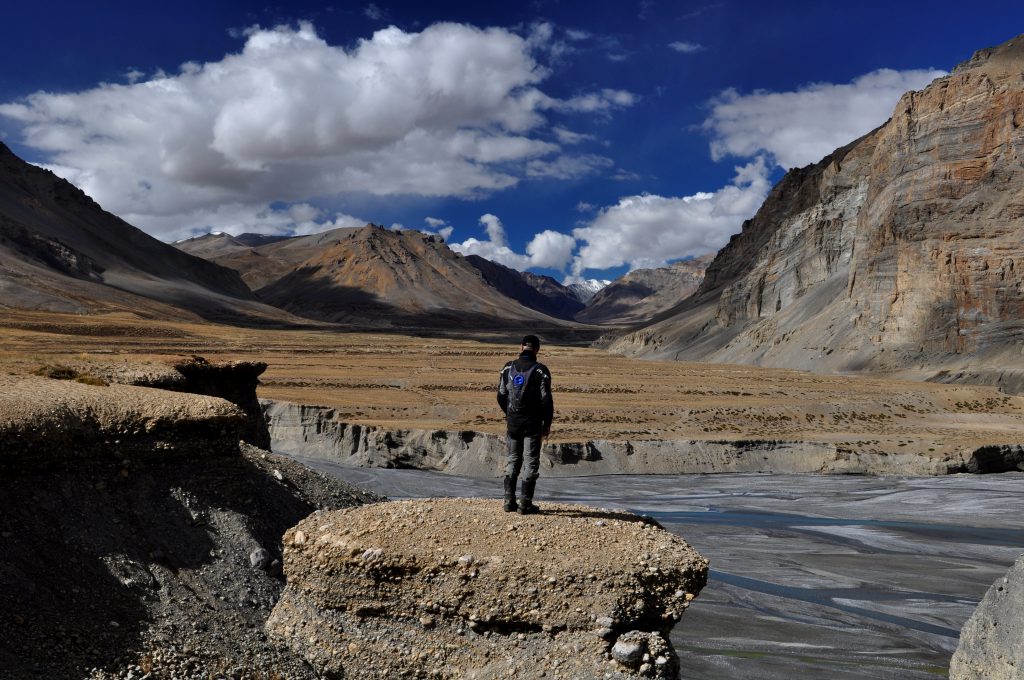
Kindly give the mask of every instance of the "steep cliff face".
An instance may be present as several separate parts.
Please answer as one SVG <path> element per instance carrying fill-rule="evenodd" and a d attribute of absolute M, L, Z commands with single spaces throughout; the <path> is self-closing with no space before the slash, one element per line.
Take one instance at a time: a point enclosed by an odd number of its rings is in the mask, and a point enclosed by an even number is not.
<path fill-rule="evenodd" d="M 961 67 L 923 91 L 907 93 L 898 104 L 891 120 L 881 131 L 872 161 L 866 207 L 860 215 L 855 248 L 858 256 L 850 276 L 848 294 L 857 315 L 855 323 L 875 343 L 931 353 L 971 353 L 989 344 L 1024 339 L 1024 116 L 1024 38 L 1018 38 Z"/>
<path fill-rule="evenodd" d="M 773 190 L 759 211 L 715 258 L 698 293 L 665 318 L 616 342 L 612 348 L 638 354 L 831 370 L 963 367 L 968 362 L 996 365 L 1024 349 L 1024 36 L 982 53 L 921 91 L 905 94 L 888 123 L 812 166 L 791 171 Z M 981 370 L 965 378 L 985 379 Z"/>

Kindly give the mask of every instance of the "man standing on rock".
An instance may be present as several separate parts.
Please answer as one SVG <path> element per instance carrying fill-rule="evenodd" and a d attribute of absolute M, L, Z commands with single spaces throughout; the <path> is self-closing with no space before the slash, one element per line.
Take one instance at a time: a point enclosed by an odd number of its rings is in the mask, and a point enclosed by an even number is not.
<path fill-rule="evenodd" d="M 502 369 L 498 385 L 497 401 L 506 416 L 507 430 L 507 461 L 504 482 L 504 511 L 511 512 L 518 510 L 519 514 L 533 514 L 540 511 L 532 502 L 539 469 L 542 438 L 549 436 L 554 413 L 550 373 L 546 366 L 536 361 L 541 343 L 536 335 L 527 335 L 522 339 L 520 356 L 515 360 L 508 362 Z M 522 482 L 522 499 L 517 505 L 516 497 L 516 482 L 524 463 L 525 454 L 525 472 Z"/>

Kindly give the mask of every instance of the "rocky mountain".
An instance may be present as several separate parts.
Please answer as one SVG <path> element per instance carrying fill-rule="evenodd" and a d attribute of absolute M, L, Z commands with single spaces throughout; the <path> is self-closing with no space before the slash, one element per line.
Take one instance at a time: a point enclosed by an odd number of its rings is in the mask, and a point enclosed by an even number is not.
<path fill-rule="evenodd" d="M 440 238 L 431 240 L 418 232 L 407 232 L 408 236 L 368 224 L 363 228 L 341 228 L 307 236 L 281 238 L 254 234 L 235 236 L 222 233 L 209 234 L 176 243 L 177 248 L 237 271 L 245 283 L 271 304 L 287 304 L 291 310 L 321 319 L 365 319 L 373 307 L 385 316 L 369 315 L 378 321 L 397 312 L 409 324 L 425 309 L 447 309 L 457 316 L 464 306 L 470 317 L 479 319 L 481 305 L 491 310 L 485 314 L 500 313 L 512 319 L 534 318 L 523 307 L 555 319 L 570 320 L 583 306 L 570 291 L 550 277 L 521 272 L 475 255 L 464 257 L 451 251 Z M 326 259 L 334 258 L 334 270 L 345 269 L 346 291 L 334 290 L 331 302 L 292 300 L 288 288 L 306 276 L 312 267 L 322 269 Z M 372 234 L 376 245 L 351 253 L 349 246 L 364 242 Z M 437 274 L 454 277 L 452 284 L 444 287 Z M 373 259 L 386 253 L 394 257 L 388 261 Z M 474 292 L 468 299 L 461 293 L 467 286 Z M 434 286 L 434 293 L 424 290 L 424 286 Z M 358 278 L 366 274 L 365 286 Z M 359 264 L 351 256 L 364 258 Z M 307 282 L 300 286 L 308 291 Z M 415 245 L 416 240 L 428 246 Z"/>
<path fill-rule="evenodd" d="M 476 255 L 468 255 L 465 260 L 478 269 L 488 283 L 503 294 L 527 307 L 557 318 L 571 320 L 584 306 L 570 290 L 551 277 L 516 270 Z"/>
<path fill-rule="evenodd" d="M 0 305 L 21 308 L 77 312 L 119 309 L 175 317 L 191 316 L 193 312 L 210 319 L 229 320 L 283 318 L 283 314 L 258 303 L 236 272 L 185 253 L 150 236 L 104 210 L 80 190 L 51 172 L 22 161 L 0 142 Z"/>
<path fill-rule="evenodd" d="M 601 289 L 588 302 L 586 308 L 576 315 L 576 320 L 588 323 L 603 324 L 633 324 L 647 322 L 661 313 L 673 307 L 695 292 L 703 280 L 705 269 L 714 256 L 706 255 L 701 257 L 677 262 L 666 267 L 634 270 Z"/>
<path fill-rule="evenodd" d="M 245 234 L 234 236 L 222 233 L 208 234 L 176 243 L 176 247 L 184 251 L 237 271 L 245 283 L 253 290 L 258 290 L 278 280 L 315 255 L 324 247 L 335 244 L 355 232 L 359 228 L 339 228 L 307 236 L 285 237 L 256 234 Z"/>
<path fill-rule="evenodd" d="M 486 281 L 481 272 L 463 257 L 450 250 L 441 238 L 414 231 L 395 231 L 369 225 L 308 249 L 313 254 L 285 275 L 257 291 L 260 299 L 299 315 L 324 321 L 391 326 L 446 328 L 505 328 L 526 322 L 546 327 L 562 325 L 558 320 L 527 307 L 504 295 Z M 284 240 L 270 248 L 287 249 L 293 242 Z"/>
<path fill-rule="evenodd" d="M 576 299 L 586 305 L 594 295 L 603 288 L 612 282 L 605 280 L 589 279 L 571 283 L 566 286 Z"/>
<path fill-rule="evenodd" d="M 651 325 L 621 338 L 611 346 L 621 351 L 651 356 L 773 365 L 824 370 L 901 369 L 930 377 L 939 369 L 957 372 L 957 379 L 1024 387 L 1024 377 L 1019 368 L 1024 338 L 1024 36 L 985 50 L 920 91 L 904 94 L 888 123 L 812 165 L 790 171 L 773 189 L 758 212 L 713 260 L 697 293 Z"/>

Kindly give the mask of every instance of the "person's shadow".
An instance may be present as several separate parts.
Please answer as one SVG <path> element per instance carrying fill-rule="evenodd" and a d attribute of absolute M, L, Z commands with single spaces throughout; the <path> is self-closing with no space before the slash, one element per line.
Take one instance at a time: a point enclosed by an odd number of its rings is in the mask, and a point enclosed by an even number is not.
<path fill-rule="evenodd" d="M 599 508 L 591 508 L 583 506 L 568 507 L 552 507 L 544 502 L 540 502 L 541 516 L 555 516 L 577 518 L 590 518 L 596 520 L 613 520 L 654 526 L 661 528 L 660 524 L 652 518 L 622 510 Z"/>

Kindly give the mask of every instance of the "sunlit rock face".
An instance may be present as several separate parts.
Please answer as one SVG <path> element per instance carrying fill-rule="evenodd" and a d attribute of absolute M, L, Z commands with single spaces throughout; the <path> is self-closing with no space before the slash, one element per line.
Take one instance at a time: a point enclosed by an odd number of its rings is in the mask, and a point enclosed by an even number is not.
<path fill-rule="evenodd" d="M 628 353 L 820 369 L 963 367 L 966 363 L 1001 370 L 1024 349 L 1024 110 L 1024 36 L 984 51 L 921 91 L 904 94 L 888 123 L 813 165 L 790 171 L 774 188 L 759 211 L 709 265 L 702 287 L 675 316 L 624 337 L 612 347 Z"/>

